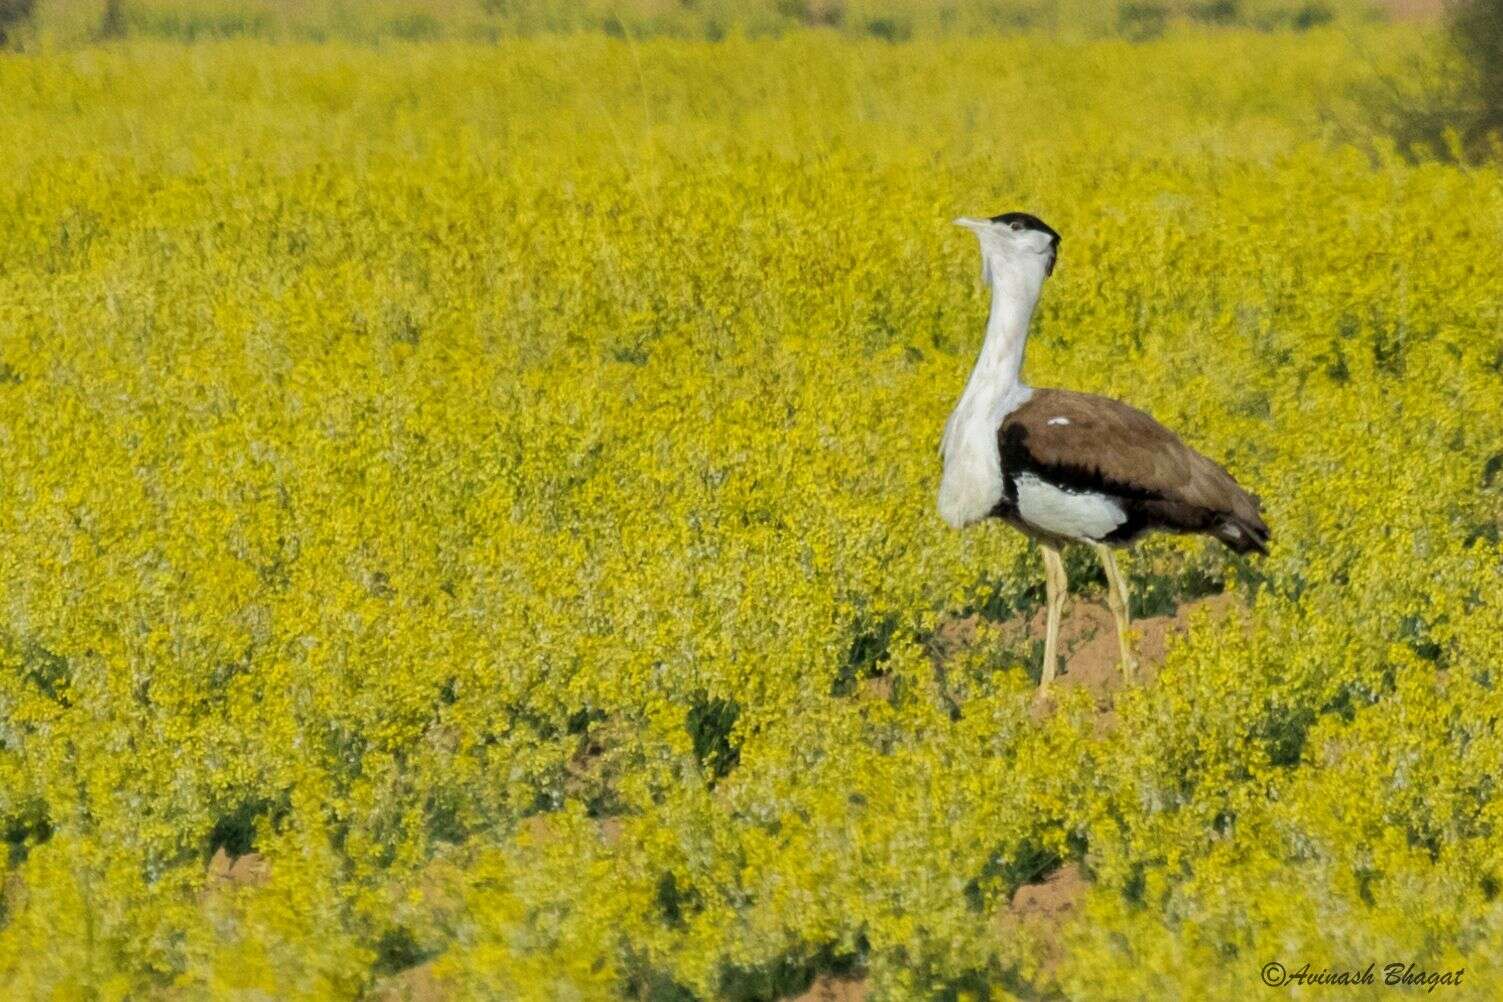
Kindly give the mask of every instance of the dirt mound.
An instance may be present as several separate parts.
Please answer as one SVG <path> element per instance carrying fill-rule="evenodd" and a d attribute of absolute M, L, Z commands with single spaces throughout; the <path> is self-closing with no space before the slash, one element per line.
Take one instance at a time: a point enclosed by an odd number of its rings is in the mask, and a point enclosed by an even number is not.
<path fill-rule="evenodd" d="M 223 846 L 216 850 L 207 867 L 207 874 L 210 879 L 210 886 L 261 885 L 270 877 L 270 864 L 260 853 L 250 852 L 232 858 Z"/>
<path fill-rule="evenodd" d="M 864 1002 L 868 993 L 866 981 L 860 977 L 836 977 L 820 974 L 806 991 L 796 996 L 789 997 L 785 1002 Z"/>
<path fill-rule="evenodd" d="M 455 996 L 444 990 L 434 976 L 431 963 L 425 963 L 386 978 L 375 987 L 367 997 L 372 1002 L 443 1002 Z"/>
<path fill-rule="evenodd" d="M 1074 600 L 1066 604 L 1060 627 L 1061 672 L 1055 684 L 1082 686 L 1104 703 L 1109 695 L 1123 686 L 1115 624 L 1109 609 L 1102 604 Z M 1233 594 L 1220 594 L 1184 603 L 1172 615 L 1143 618 L 1133 621 L 1131 647 L 1138 665 L 1135 678 L 1137 685 L 1151 681 L 1164 658 L 1170 637 L 1186 632 L 1195 613 L 1203 609 L 1218 619 L 1240 604 Z M 1039 609 L 1028 623 L 1029 634 L 1040 639 L 1044 637 L 1046 609 Z"/>
<path fill-rule="evenodd" d="M 1037 881 L 1018 888 L 1007 907 L 997 916 L 996 928 L 999 936 L 1015 938 L 1021 935 L 1035 946 L 1040 972 L 1047 981 L 1065 956 L 1057 933 L 1080 907 L 1089 887 L 1089 881 L 1081 864 L 1072 860 Z"/>
<path fill-rule="evenodd" d="M 1016 919 L 1057 925 L 1063 922 L 1078 906 L 1089 885 L 1083 869 L 1078 862 L 1071 862 L 1054 871 L 1038 882 L 1021 886 L 1014 894 L 1009 906 L 1009 912 Z"/>

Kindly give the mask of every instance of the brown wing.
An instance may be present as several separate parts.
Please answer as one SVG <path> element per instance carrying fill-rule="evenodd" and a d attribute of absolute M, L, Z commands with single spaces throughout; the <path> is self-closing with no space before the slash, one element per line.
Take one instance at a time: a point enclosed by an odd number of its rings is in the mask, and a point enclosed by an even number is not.
<path fill-rule="evenodd" d="M 1063 390 L 1040 390 L 1005 419 L 998 435 L 1004 473 L 1009 478 L 1028 471 L 1064 489 L 1100 493 L 1122 499 L 1130 520 L 1119 532 L 1123 540 L 1150 529 L 1211 533 L 1236 550 L 1263 549 L 1269 533 L 1259 514 L 1259 504 L 1222 467 L 1188 446 L 1148 414 L 1109 398 Z"/>

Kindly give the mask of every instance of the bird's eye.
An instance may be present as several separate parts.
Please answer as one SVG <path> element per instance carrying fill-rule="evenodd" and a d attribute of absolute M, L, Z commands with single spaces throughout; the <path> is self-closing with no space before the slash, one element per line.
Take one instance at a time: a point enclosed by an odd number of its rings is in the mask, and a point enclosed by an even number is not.
<path fill-rule="evenodd" d="M 1012 231 L 1019 232 L 1023 230 L 1023 225 L 1020 221 L 1014 220 L 1009 224 Z"/>

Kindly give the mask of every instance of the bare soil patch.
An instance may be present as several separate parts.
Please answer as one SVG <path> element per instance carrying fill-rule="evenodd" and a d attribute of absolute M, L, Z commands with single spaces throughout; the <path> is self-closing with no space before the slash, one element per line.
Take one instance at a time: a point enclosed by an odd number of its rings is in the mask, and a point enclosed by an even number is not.
<path fill-rule="evenodd" d="M 796 996 L 787 998 L 787 1002 L 864 1002 L 868 994 L 867 982 L 864 977 L 854 976 L 837 977 L 820 974 L 806 991 Z"/>
<path fill-rule="evenodd" d="M 1055 925 L 1060 924 L 1074 912 L 1086 892 L 1088 884 L 1084 871 L 1077 861 L 1062 866 L 1037 882 L 1023 885 L 1014 894 L 1009 906 L 1009 913 L 1019 920 L 1045 923 Z"/>
<path fill-rule="evenodd" d="M 208 865 L 207 872 L 211 886 L 254 886 L 264 884 L 270 875 L 270 864 L 260 853 L 250 852 L 233 858 L 221 845 L 215 852 Z"/>
<path fill-rule="evenodd" d="M 1043 980 L 1048 981 L 1065 957 L 1058 933 L 1080 907 L 1089 888 L 1089 881 L 1079 861 L 1070 861 L 1038 881 L 1018 888 L 1007 907 L 997 916 L 996 927 L 999 936 L 1011 938 L 1023 937 L 1033 946 Z"/>
<path fill-rule="evenodd" d="M 425 963 L 400 972 L 382 981 L 365 997 L 371 1002 L 446 1002 L 454 996 L 443 989 L 433 973 L 432 963 Z"/>
<path fill-rule="evenodd" d="M 1399 20 L 1420 20 L 1437 19 L 1445 13 L 1448 0 L 1384 0 L 1383 7 L 1392 19 Z"/>
<path fill-rule="evenodd" d="M 1109 696 L 1124 686 L 1114 619 L 1109 609 L 1101 603 L 1072 600 L 1066 604 L 1060 627 L 1061 674 L 1056 678 L 1056 684 L 1080 686 L 1091 692 L 1103 706 Z M 1138 665 L 1133 684 L 1144 684 L 1153 680 L 1165 656 L 1170 638 L 1186 632 L 1193 616 L 1200 610 L 1207 610 L 1213 618 L 1220 618 L 1240 604 L 1234 594 L 1224 593 L 1184 603 L 1171 615 L 1142 618 L 1132 622 L 1131 648 Z M 1046 611 L 1040 608 L 1028 623 L 1029 634 L 1040 639 L 1044 636 Z"/>

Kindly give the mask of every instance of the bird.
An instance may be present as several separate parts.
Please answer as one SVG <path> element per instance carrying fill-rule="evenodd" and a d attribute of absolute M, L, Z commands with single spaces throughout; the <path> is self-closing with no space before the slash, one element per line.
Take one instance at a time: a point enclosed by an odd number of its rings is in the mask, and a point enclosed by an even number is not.
<path fill-rule="evenodd" d="M 1036 215 L 1014 210 L 987 218 L 961 217 L 953 222 L 975 233 L 980 243 L 983 282 L 990 287 L 991 303 L 983 342 L 967 383 L 944 428 L 940 446 L 943 469 L 937 497 L 938 513 L 952 529 L 996 518 L 1034 539 L 1041 549 L 1045 574 L 1047 617 L 1040 691 L 1047 690 L 1057 672 L 1059 624 L 1068 584 L 1060 549 L 1071 542 L 1091 544 L 1103 565 L 1108 585 L 1108 603 L 1116 624 L 1123 675 L 1130 684 L 1135 668 L 1129 643 L 1129 592 L 1113 552 L 1152 532 L 1208 535 L 1240 554 L 1266 553 L 1272 535 L 1261 515 L 1261 499 L 1241 487 L 1223 467 L 1192 448 L 1147 413 L 1108 397 L 1064 389 L 1033 388 L 1021 379 L 1025 347 L 1034 310 L 1059 257 L 1061 235 Z"/>

